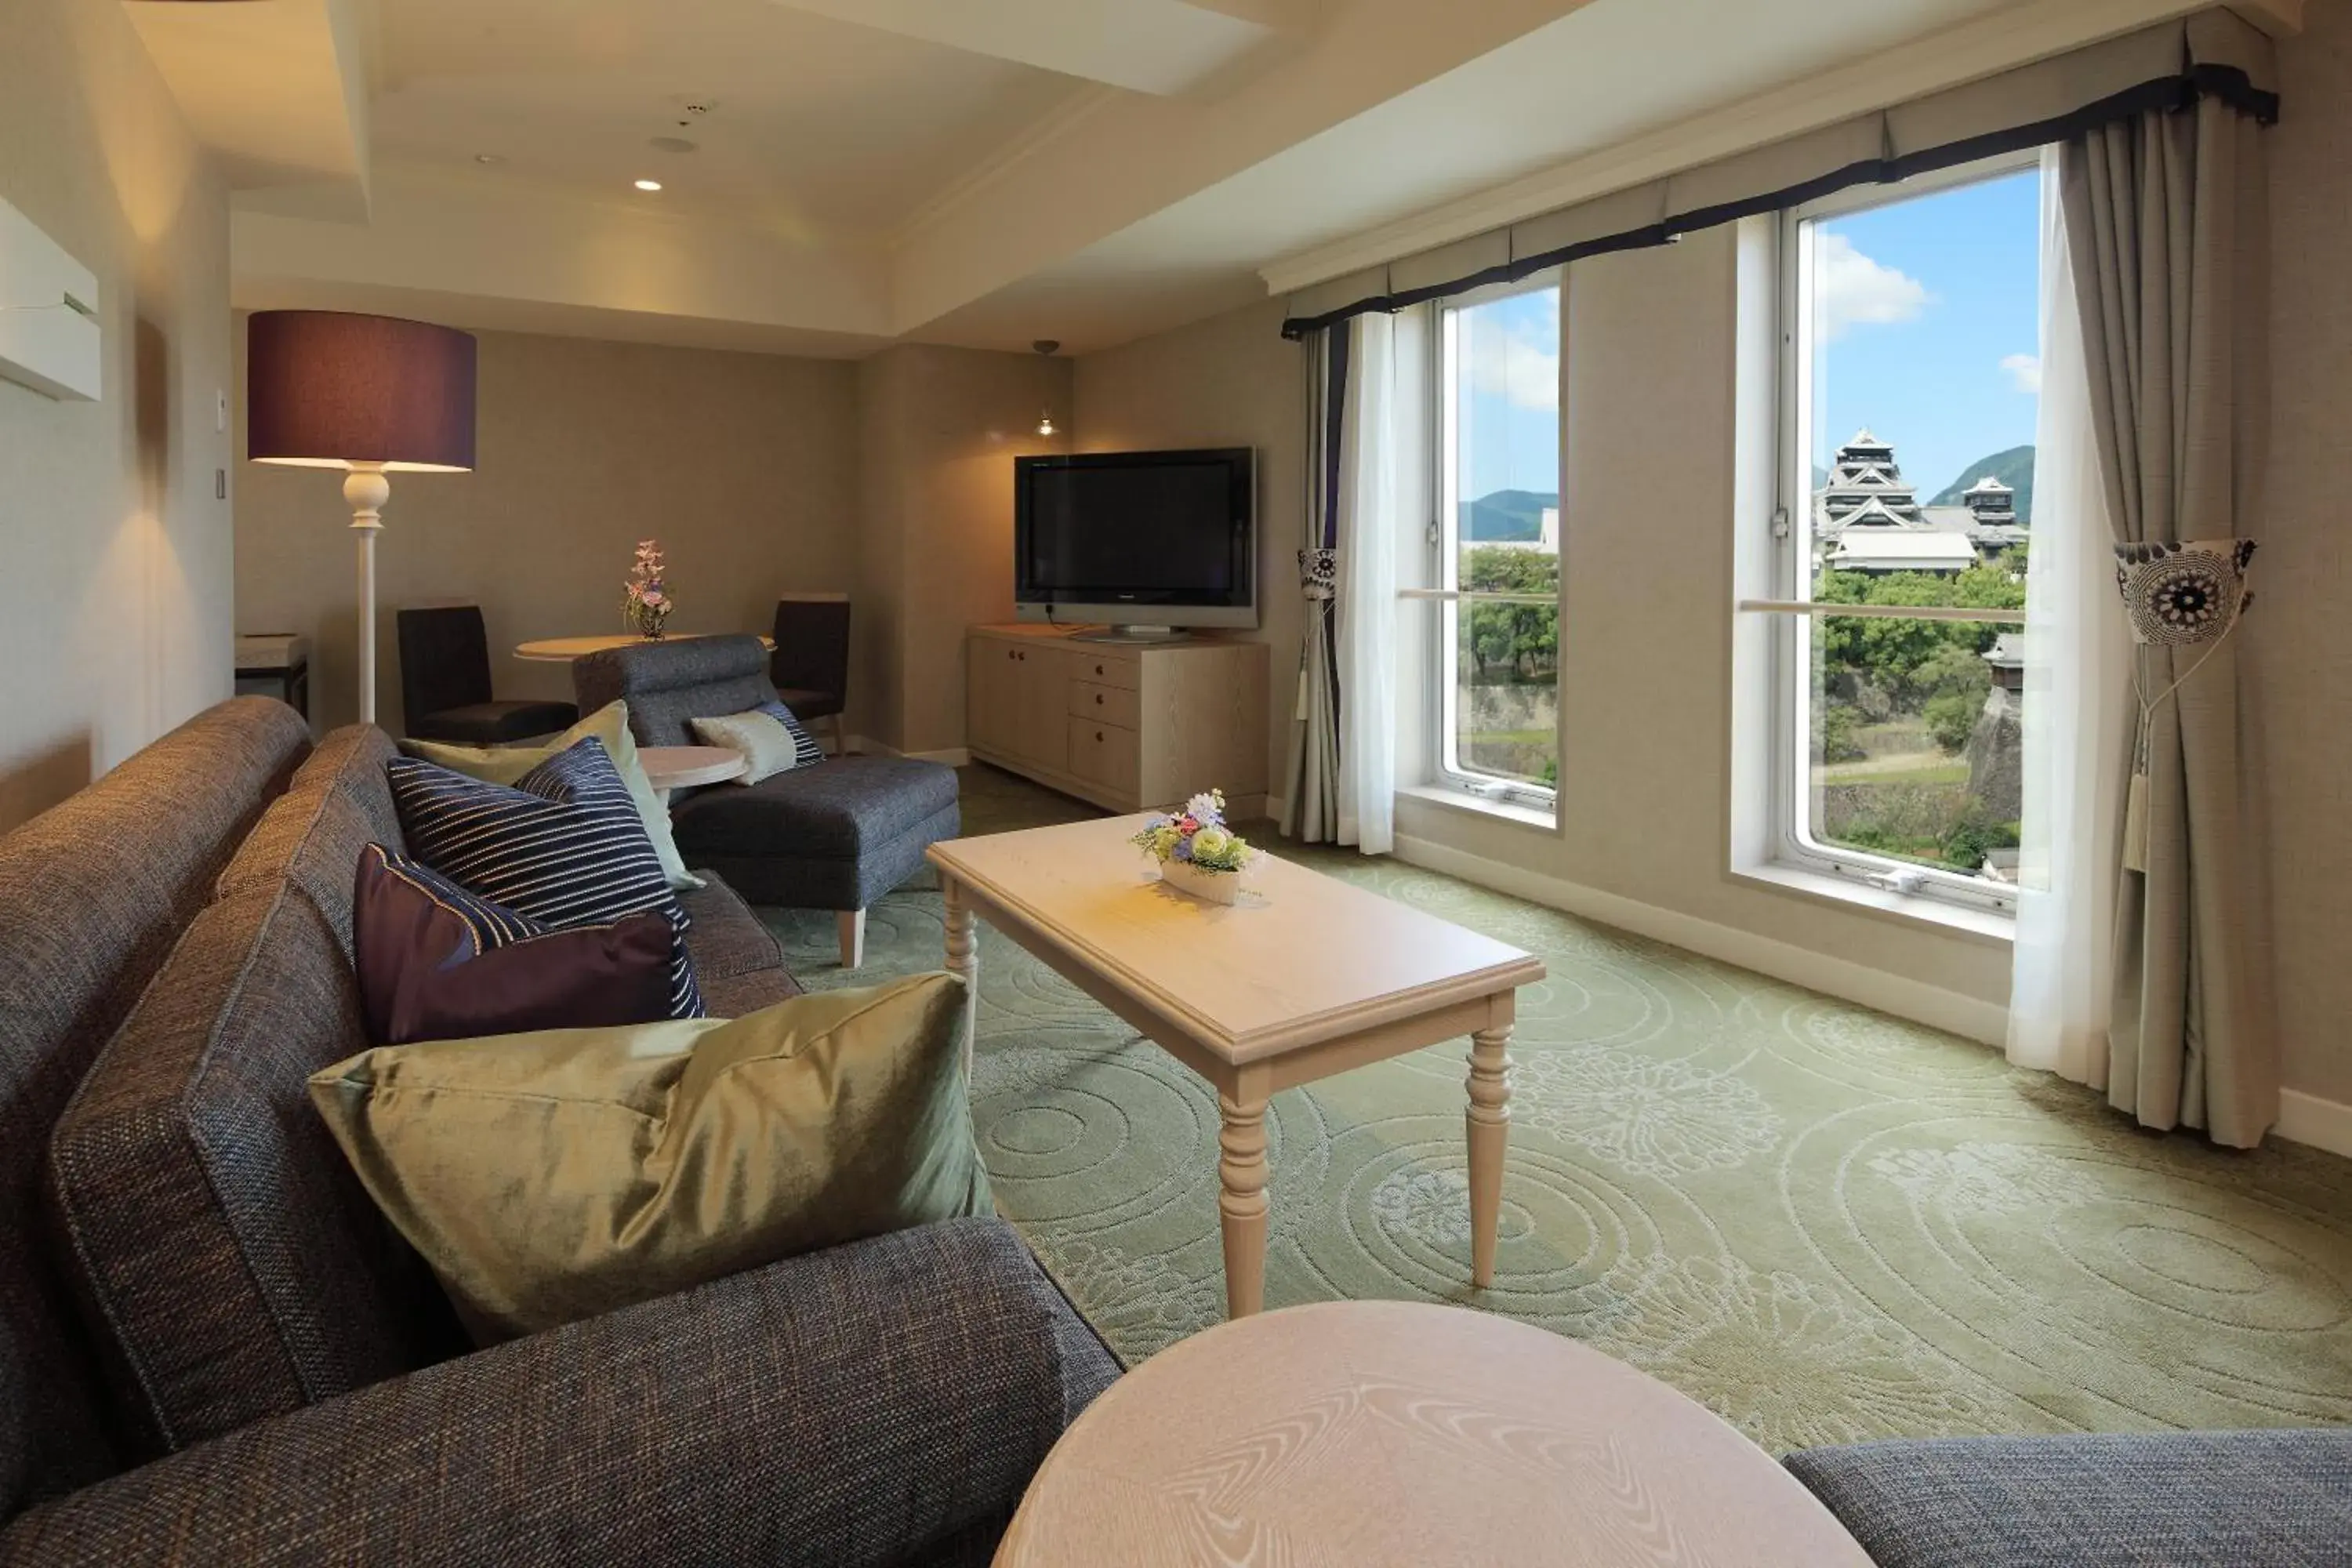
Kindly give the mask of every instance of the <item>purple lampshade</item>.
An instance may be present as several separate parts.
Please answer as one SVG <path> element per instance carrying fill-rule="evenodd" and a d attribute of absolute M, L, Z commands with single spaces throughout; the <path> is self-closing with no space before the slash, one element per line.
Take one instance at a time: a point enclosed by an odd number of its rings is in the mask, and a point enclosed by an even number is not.
<path fill-rule="evenodd" d="M 256 312 L 248 321 L 247 406 L 248 456 L 252 461 L 291 466 L 340 468 L 353 463 L 379 463 L 393 470 L 467 471 L 476 464 L 476 340 L 466 332 L 432 324 L 373 315 L 301 310 Z"/>

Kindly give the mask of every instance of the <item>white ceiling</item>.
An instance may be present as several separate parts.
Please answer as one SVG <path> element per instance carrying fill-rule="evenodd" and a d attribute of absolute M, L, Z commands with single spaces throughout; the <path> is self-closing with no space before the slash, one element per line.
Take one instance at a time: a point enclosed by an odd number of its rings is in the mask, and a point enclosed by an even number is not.
<path fill-rule="evenodd" d="M 1885 59 L 1891 91 L 1922 91 L 2189 8 L 2195 0 L 256 0 L 239 6 L 141 4 L 151 48 L 241 192 L 234 258 L 239 303 L 329 302 L 489 324 L 781 352 L 858 353 L 899 337 L 1013 349 L 1049 336 L 1084 353 L 1264 297 L 1263 269 L 1294 281 L 1356 255 L 1368 229 L 1404 239 L 1539 191 L 1588 185 L 1623 161 L 1790 133 L 1807 115 L 1859 112 Z M 274 123 L 310 154 L 276 164 L 262 155 Z M 366 69 L 318 40 L 364 36 L 373 47 Z M 341 213 L 315 201 L 320 175 L 340 178 Z M 690 138 L 690 153 L 655 151 L 660 137 Z"/>
<path fill-rule="evenodd" d="M 1917 92 L 1916 60 L 1997 59 L 2013 25 L 2053 29 L 2015 40 L 2020 49 L 2053 40 L 2060 48 L 2147 21 L 2153 6 L 2109 0 L 2072 7 L 1995 0 L 1800 0 L 1728 7 L 1717 0 L 1596 0 L 1591 4 L 1401 93 L 919 329 L 924 339 L 991 347 L 1017 347 L 1052 321 L 1067 339 L 1084 343 L 1158 331 L 1264 292 L 1260 273 L 1298 272 L 1284 261 L 1460 199 L 1685 128 L 1730 106 L 1751 106 L 1787 85 L 1823 83 L 1842 67 L 1841 100 L 1824 100 L 1817 122 L 1864 110 L 1874 63 L 1904 59 L 1911 68 L 1885 73 L 1892 95 Z M 1402 248 L 1320 269 L 1325 277 L 1458 236 L 1403 240 Z M 1792 124 L 1756 133 L 1758 142 L 1793 132 Z M 1471 233 L 1507 218 L 1493 217 L 1462 228 Z"/>
<path fill-rule="evenodd" d="M 482 181 L 547 184 L 626 199 L 637 177 L 661 179 L 664 205 L 723 212 L 798 235 L 883 232 L 1084 86 L 1072 77 L 761 0 L 381 0 L 382 59 L 373 124 L 378 158 L 456 171 Z M 700 151 L 684 154 L 653 149 L 654 138 L 689 139 Z M 505 160 L 489 168 L 475 162 L 483 153 Z"/>

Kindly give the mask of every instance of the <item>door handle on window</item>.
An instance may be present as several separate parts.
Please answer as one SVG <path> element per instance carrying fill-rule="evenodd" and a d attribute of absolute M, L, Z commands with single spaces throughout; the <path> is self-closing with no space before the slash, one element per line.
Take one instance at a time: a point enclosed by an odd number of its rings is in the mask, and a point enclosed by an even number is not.
<path fill-rule="evenodd" d="M 1925 886 L 1927 879 L 1923 871 L 1909 868 L 1898 868 L 1888 871 L 1871 874 L 1866 879 L 1874 886 L 1902 896 L 1916 896 Z"/>

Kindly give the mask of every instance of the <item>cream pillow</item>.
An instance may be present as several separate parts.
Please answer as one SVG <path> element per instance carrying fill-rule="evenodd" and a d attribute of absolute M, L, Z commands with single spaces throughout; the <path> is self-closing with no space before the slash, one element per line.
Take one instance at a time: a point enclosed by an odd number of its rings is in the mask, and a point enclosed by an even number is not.
<path fill-rule="evenodd" d="M 667 808 L 655 792 L 642 764 L 629 728 L 626 704 L 616 700 L 587 717 L 544 745 L 478 748 L 406 739 L 399 743 L 407 754 L 486 782 L 510 786 L 541 763 L 585 737 L 593 736 L 604 744 L 627 788 L 671 889 L 696 891 L 708 884 L 687 869 L 676 846 Z"/>
<path fill-rule="evenodd" d="M 745 758 L 746 770 L 730 782 L 740 785 L 751 785 L 784 772 L 815 764 L 824 758 L 820 748 L 780 701 L 728 716 L 689 719 L 689 726 L 698 740 L 707 744 L 734 751 Z"/>
<path fill-rule="evenodd" d="M 989 1186 L 974 1140 L 963 1061 L 964 985 L 940 972 L 789 1000 L 736 1020 L 682 1020 L 606 1028 L 557 1030 L 372 1049 L 312 1076 L 310 1093 L 375 1203 L 432 1266 L 480 1343 L 534 1332 L 763 1265 L 780 1258 L 936 1220 L 992 1212 Z"/>

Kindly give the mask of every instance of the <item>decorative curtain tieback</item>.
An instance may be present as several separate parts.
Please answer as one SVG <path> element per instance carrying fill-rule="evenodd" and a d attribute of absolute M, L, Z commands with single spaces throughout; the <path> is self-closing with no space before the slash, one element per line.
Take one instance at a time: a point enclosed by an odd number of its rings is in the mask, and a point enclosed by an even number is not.
<path fill-rule="evenodd" d="M 2135 644 L 2134 686 L 2139 711 L 2126 809 L 2124 868 L 2145 873 L 2149 845 L 2148 787 L 2151 730 L 2155 711 L 2208 661 L 2252 602 L 2246 572 L 2257 544 L 2252 540 L 2225 539 L 2173 542 L 2117 543 L 2117 578 Z M 2153 697 L 2148 696 L 2150 649 L 2203 648 L 2189 667 Z"/>
<path fill-rule="evenodd" d="M 1303 596 L 1308 600 L 1330 600 L 1335 597 L 1339 552 L 1337 548 L 1313 548 L 1297 551 Z"/>

